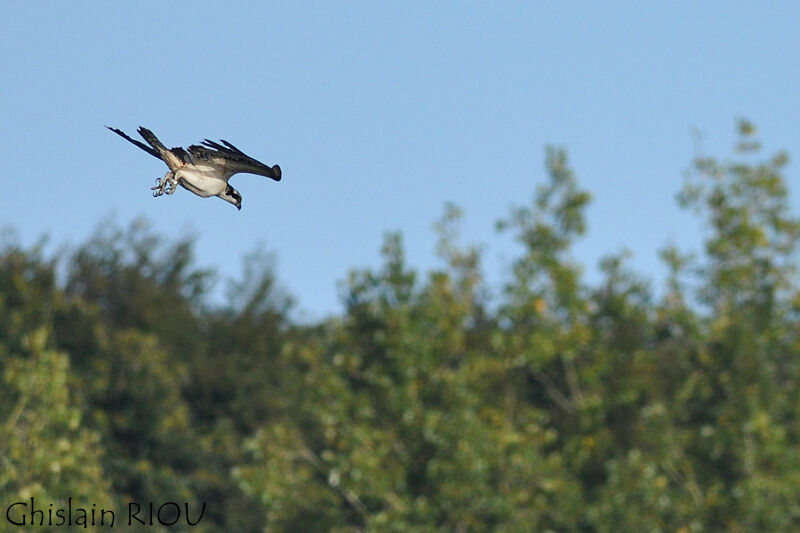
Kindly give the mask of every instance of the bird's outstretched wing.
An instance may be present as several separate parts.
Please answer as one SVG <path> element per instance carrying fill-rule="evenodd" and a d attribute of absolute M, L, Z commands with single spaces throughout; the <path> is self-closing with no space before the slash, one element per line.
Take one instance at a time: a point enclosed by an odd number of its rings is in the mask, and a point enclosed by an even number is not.
<path fill-rule="evenodd" d="M 193 145 L 189 147 L 189 151 L 192 156 L 208 159 L 217 158 L 223 160 L 226 168 L 232 175 L 239 172 L 256 174 L 268 177 L 276 181 L 280 181 L 282 176 L 280 166 L 278 165 L 269 166 L 249 156 L 229 142 L 221 140 L 222 145 L 210 140 L 206 139 L 201 144 L 204 146 Z"/>
<path fill-rule="evenodd" d="M 173 172 L 188 163 L 192 163 L 196 160 L 206 161 L 218 166 L 225 175 L 226 180 L 234 174 L 242 172 L 265 176 L 280 182 L 282 175 L 279 165 L 269 166 L 249 156 L 227 141 L 221 140 L 222 144 L 206 139 L 199 145 L 193 145 L 186 149 L 179 147 L 168 149 L 161 142 L 148 128 L 141 127 L 137 130 L 150 146 L 132 138 L 119 129 L 105 126 L 110 130 L 155 157 L 164 161 Z"/>
<path fill-rule="evenodd" d="M 187 152 L 182 148 L 167 149 L 153 133 L 148 129 L 141 126 L 138 130 L 139 134 L 150 144 L 150 147 L 137 140 L 133 139 L 122 131 L 118 129 L 106 126 L 110 130 L 137 146 L 151 155 L 164 161 L 169 167 L 173 171 L 181 167 L 187 161 Z"/>
<path fill-rule="evenodd" d="M 122 131 L 118 129 L 107 126 L 106 127 L 110 130 L 148 153 L 153 156 L 159 159 L 163 159 L 159 153 L 154 149 L 137 140 L 133 139 Z"/>
<path fill-rule="evenodd" d="M 173 172 L 185 164 L 185 151 L 181 148 L 171 150 L 167 149 L 155 135 L 153 132 L 146 128 L 140 126 L 138 130 L 139 134 L 156 150 L 167 165 Z"/>

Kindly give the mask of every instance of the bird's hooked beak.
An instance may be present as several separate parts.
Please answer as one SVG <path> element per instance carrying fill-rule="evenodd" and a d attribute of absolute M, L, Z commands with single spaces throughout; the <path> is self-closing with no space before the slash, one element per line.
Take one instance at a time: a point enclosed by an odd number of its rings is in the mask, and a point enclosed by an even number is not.
<path fill-rule="evenodd" d="M 236 207 L 239 211 L 241 210 L 242 200 L 241 194 L 235 189 L 229 185 L 228 185 L 224 193 L 219 195 L 223 199 L 227 201 Z"/>

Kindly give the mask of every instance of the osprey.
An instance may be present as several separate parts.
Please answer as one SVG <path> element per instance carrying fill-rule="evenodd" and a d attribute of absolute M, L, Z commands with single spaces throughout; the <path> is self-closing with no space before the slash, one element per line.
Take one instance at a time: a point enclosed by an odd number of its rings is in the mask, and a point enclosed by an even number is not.
<path fill-rule="evenodd" d="M 222 145 L 206 139 L 199 145 L 190 145 L 188 150 L 181 147 L 167 149 L 151 131 L 143 127 L 138 128 L 138 132 L 150 146 L 131 138 L 121 130 L 105 126 L 110 130 L 167 164 L 169 170 L 164 177 L 156 179 L 156 186 L 151 188 L 154 197 L 174 194 L 178 185 L 203 198 L 216 196 L 241 209 L 242 199 L 240 193 L 227 182 L 236 173 L 248 173 L 265 176 L 277 181 L 281 181 L 281 168 L 277 165 L 270 167 L 247 155 L 227 141 L 221 140 Z"/>

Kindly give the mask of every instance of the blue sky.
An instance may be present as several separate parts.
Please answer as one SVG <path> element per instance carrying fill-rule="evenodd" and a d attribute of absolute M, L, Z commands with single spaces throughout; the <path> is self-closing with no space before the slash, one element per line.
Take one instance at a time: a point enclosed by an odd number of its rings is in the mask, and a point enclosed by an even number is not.
<path fill-rule="evenodd" d="M 14 227 L 26 244 L 47 233 L 54 244 L 79 244 L 110 216 L 122 224 L 143 215 L 166 237 L 196 232 L 198 264 L 217 268 L 224 277 L 240 273 L 242 257 L 260 245 L 276 252 L 278 278 L 298 300 L 305 318 L 314 318 L 339 309 L 336 284 L 353 267 L 376 265 L 384 231 L 402 230 L 410 262 L 424 270 L 435 266 L 433 224 L 447 201 L 465 210 L 464 241 L 485 244 L 485 270 L 490 281 L 498 281 L 517 248 L 492 228 L 511 206 L 529 201 L 536 185 L 544 180 L 544 146 L 565 145 L 581 184 L 595 195 L 588 213 L 589 233 L 575 248 L 574 257 L 586 265 L 588 279 L 595 279 L 598 258 L 626 246 L 634 252 L 633 267 L 657 281 L 663 274 L 656 251 L 670 239 L 689 249 L 699 247 L 701 225 L 673 201 L 693 152 L 692 127 L 702 131 L 706 153 L 729 155 L 736 116 L 755 121 L 768 152 L 781 148 L 800 155 L 800 5 L 790 2 L 695 2 L 535 3 L 439 2 L 237 3 L 210 2 L 60 3 L 8 2 L 0 22 L 1 152 L 5 174 L 0 182 L 0 226 Z M 281 165 L 285 179 L 281 183 L 241 174 L 231 181 L 245 197 L 242 212 L 217 199 L 202 200 L 181 189 L 173 197 L 151 198 L 149 188 L 165 171 L 161 163 L 102 128 L 107 124 L 134 133 L 138 125 L 148 126 L 169 146 L 187 145 L 205 138 L 226 138 L 256 158 Z M 787 171 L 797 207 L 797 164 L 791 163 Z"/>

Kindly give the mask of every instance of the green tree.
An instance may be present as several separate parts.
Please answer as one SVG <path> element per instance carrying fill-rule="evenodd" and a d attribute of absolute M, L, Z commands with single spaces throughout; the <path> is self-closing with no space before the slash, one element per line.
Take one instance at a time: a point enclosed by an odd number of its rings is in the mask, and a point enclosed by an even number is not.
<path fill-rule="evenodd" d="M 399 234 L 388 234 L 382 250 L 383 265 L 378 269 L 351 272 L 344 295 L 347 310 L 344 319 L 329 322 L 315 342 L 285 348 L 286 366 L 299 372 L 285 393 L 295 401 L 282 419 L 267 426 L 249 442 L 254 460 L 236 471 L 244 489 L 266 503 L 268 531 L 341 531 L 520 530 L 576 527 L 580 499 L 579 487 L 567 472 L 559 452 L 550 453 L 557 435 L 543 427 L 548 414 L 534 408 L 518 410 L 510 417 L 511 406 L 486 397 L 515 371 L 514 361 L 491 352 L 495 325 L 486 311 L 477 249 L 460 250 L 454 242 L 459 214 L 451 205 L 439 225 L 440 239 L 438 249 L 447 266 L 430 274 L 424 283 L 406 264 Z"/>
<path fill-rule="evenodd" d="M 386 234 L 379 267 L 352 270 L 342 288 L 343 314 L 309 326 L 292 323 L 293 300 L 279 287 L 273 256 L 260 248 L 244 259 L 242 276 L 231 282 L 223 305 L 208 303 L 214 272 L 194 266 L 192 238 L 167 243 L 139 220 L 125 230 L 109 224 L 71 254 L 45 258 L 42 244 L 26 250 L 9 240 L 0 251 L 0 501 L 77 498 L 113 506 L 131 500 L 209 502 L 200 531 L 698 531 L 789 531 L 800 529 L 800 451 L 800 290 L 796 268 L 800 220 L 790 212 L 784 152 L 764 158 L 751 123 L 739 121 L 736 151 L 730 160 L 696 157 L 678 201 L 705 221 L 705 248 L 695 256 L 668 245 L 660 253 L 669 271 L 662 293 L 629 267 L 626 250 L 609 253 L 600 263 L 602 280 L 588 285 L 570 249 L 585 233 L 589 194 L 580 188 L 563 149 L 546 149 L 546 179 L 529 204 L 516 207 L 497 225 L 520 244 L 498 291 L 484 280 L 481 247 L 459 243 L 460 210 L 450 204 L 435 225 L 440 266 L 423 274 L 407 263 L 400 233 Z"/>
<path fill-rule="evenodd" d="M 0 501 L 8 505 L 17 501 L 29 502 L 33 496 L 39 508 L 47 509 L 50 503 L 65 505 L 68 498 L 95 503 L 100 507 L 113 508 L 110 485 L 103 471 L 104 452 L 99 435 L 86 421 L 74 391 L 75 383 L 68 356 L 53 347 L 50 318 L 55 278 L 53 263 L 42 260 L 40 246 L 28 252 L 8 242 L 0 253 L 0 384 Z M 34 296 L 41 299 L 39 305 L 31 304 Z"/>

